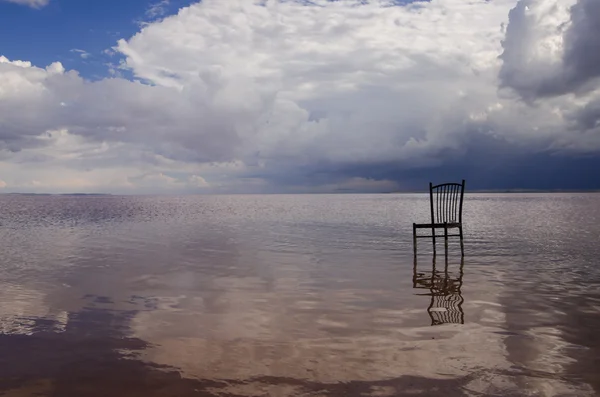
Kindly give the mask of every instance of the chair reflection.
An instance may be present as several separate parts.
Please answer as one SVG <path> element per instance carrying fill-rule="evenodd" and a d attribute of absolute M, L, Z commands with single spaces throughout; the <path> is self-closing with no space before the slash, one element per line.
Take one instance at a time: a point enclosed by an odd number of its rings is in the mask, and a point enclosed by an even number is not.
<path fill-rule="evenodd" d="M 431 272 L 418 272 L 416 257 L 414 261 L 413 276 L 413 288 L 418 289 L 428 289 L 429 292 L 416 295 L 432 296 L 427 311 L 431 319 L 431 326 L 449 323 L 460 324 L 464 324 L 464 313 L 462 307 L 464 300 L 461 291 L 463 280 L 464 257 L 461 257 L 459 271 L 453 273 L 449 272 L 448 256 L 445 256 L 444 270 L 439 272 L 436 268 L 436 258 L 434 255 L 432 263 L 432 268 Z"/>

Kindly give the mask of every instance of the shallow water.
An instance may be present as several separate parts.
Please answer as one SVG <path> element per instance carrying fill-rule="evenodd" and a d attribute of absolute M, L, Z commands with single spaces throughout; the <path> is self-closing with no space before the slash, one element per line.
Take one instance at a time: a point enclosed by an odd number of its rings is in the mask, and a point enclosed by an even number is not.
<path fill-rule="evenodd" d="M 459 243 L 452 239 L 447 260 L 440 242 L 435 264 L 430 240 L 420 240 L 416 268 L 412 256 L 412 222 L 427 222 L 427 195 L 407 195 L 340 195 L 127 197 L 0 196 L 0 352 L 0 393 L 9 396 L 355 396 L 480 396 L 590 396 L 600 392 L 600 198 L 600 194 L 468 194 L 465 203 L 465 259 L 461 261 Z"/>

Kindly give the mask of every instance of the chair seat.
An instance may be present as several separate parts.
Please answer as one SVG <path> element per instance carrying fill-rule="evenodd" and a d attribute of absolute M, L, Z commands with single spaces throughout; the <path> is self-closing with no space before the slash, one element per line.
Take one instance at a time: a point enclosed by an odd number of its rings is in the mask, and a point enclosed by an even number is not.
<path fill-rule="evenodd" d="M 448 237 L 460 236 L 461 255 L 464 256 L 463 241 L 463 228 L 462 221 L 463 203 L 465 183 L 464 178 L 461 183 L 446 183 L 434 185 L 430 181 L 429 186 L 430 222 L 426 223 L 413 223 L 413 236 L 414 256 L 417 257 L 417 240 L 424 238 L 431 238 L 433 242 L 433 251 L 435 256 L 437 238 L 444 238 L 446 256 L 448 252 Z M 428 229 L 430 233 L 418 232 L 418 229 L 424 230 Z M 442 229 L 443 233 L 440 237 L 438 230 Z M 448 232 L 452 230 L 452 235 Z M 420 233 L 425 235 L 417 235 Z"/>
<path fill-rule="evenodd" d="M 426 228 L 430 229 L 435 228 L 435 229 L 442 228 L 456 228 L 461 227 L 461 223 L 455 222 L 451 223 L 438 223 L 418 224 L 414 224 L 414 227 L 418 229 L 421 228 Z"/>

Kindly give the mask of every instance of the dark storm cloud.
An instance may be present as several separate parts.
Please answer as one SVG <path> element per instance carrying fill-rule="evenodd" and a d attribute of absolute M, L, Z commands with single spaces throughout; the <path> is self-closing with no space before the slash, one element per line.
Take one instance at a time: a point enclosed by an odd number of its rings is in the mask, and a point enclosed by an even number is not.
<path fill-rule="evenodd" d="M 574 117 L 573 117 L 576 122 L 578 127 L 582 130 L 597 130 L 600 135 L 600 98 L 596 99 L 596 100 L 589 103 L 578 111 Z"/>
<path fill-rule="evenodd" d="M 571 12 L 571 17 L 572 25 L 565 35 L 565 49 L 564 60 L 566 72 L 571 78 L 572 84 L 577 87 L 585 84 L 599 77 L 600 77 L 600 1 L 596 0 L 580 0 L 577 4 L 572 7 Z"/>
<path fill-rule="evenodd" d="M 277 186 L 312 186 L 339 183 L 350 178 L 358 177 L 373 180 L 396 181 L 399 191 L 423 191 L 427 189 L 429 182 L 438 183 L 466 179 L 470 190 L 498 190 L 521 189 L 554 190 L 579 190 L 600 189 L 600 160 L 599 156 L 567 155 L 546 150 L 535 150 L 529 147 L 519 146 L 485 135 L 473 133 L 469 134 L 468 145 L 461 150 L 439 154 L 437 163 L 428 167 L 413 167 L 403 162 L 386 162 L 366 164 L 351 164 L 341 165 L 322 163 L 298 169 L 293 173 L 262 175 L 257 174 L 253 177 L 264 177 Z M 384 192 L 391 191 L 383 186 L 379 191 Z"/>
<path fill-rule="evenodd" d="M 439 166 L 417 170 L 396 172 L 396 179 L 413 188 L 425 189 L 430 181 L 436 183 L 466 179 L 470 189 L 479 190 L 514 189 L 600 189 L 600 176 L 597 171 L 600 167 L 600 160 L 599 156 L 569 155 L 558 152 L 519 146 L 483 135 L 472 135 L 465 152 L 449 159 Z"/>
<path fill-rule="evenodd" d="M 569 20 L 562 24 L 549 26 L 539 26 L 545 21 L 556 16 L 546 11 L 532 11 L 541 2 L 534 0 L 521 0 L 509 14 L 509 22 L 506 29 L 506 35 L 503 45 L 504 50 L 500 57 L 503 62 L 499 75 L 502 87 L 508 87 L 517 91 L 525 100 L 534 100 L 538 98 L 589 91 L 598 87 L 598 77 L 600 77 L 600 0 L 580 0 L 570 8 Z M 564 49 L 559 59 L 549 59 L 552 44 L 541 43 L 541 38 L 547 38 L 553 36 L 562 37 Z M 559 2 L 553 7 L 550 12 L 557 12 Z M 531 16 L 534 12 L 539 12 L 539 15 Z"/>

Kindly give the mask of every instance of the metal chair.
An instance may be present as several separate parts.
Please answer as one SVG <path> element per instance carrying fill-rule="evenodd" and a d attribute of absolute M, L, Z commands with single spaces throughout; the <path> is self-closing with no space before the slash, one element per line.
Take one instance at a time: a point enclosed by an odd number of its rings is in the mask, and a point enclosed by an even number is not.
<path fill-rule="evenodd" d="M 446 183 L 437 185 L 429 184 L 431 223 L 421 224 L 413 223 L 413 234 L 414 256 L 417 257 L 417 238 L 432 238 L 433 242 L 433 253 L 436 254 L 436 237 L 442 237 L 436 235 L 436 229 L 444 229 L 445 251 L 447 255 L 448 248 L 448 237 L 460 237 L 461 255 L 464 255 L 462 214 L 465 185 L 465 179 L 460 183 Z M 431 229 L 431 235 L 417 235 L 417 229 Z M 458 229 L 458 234 L 448 235 L 448 229 Z"/>

